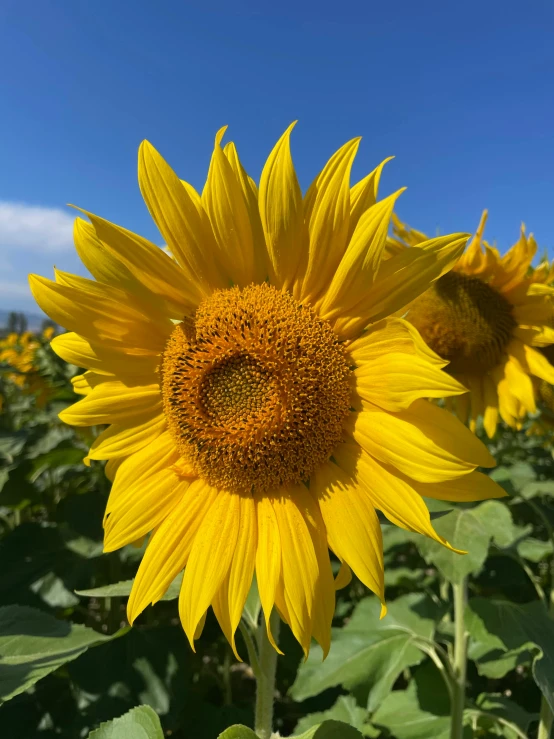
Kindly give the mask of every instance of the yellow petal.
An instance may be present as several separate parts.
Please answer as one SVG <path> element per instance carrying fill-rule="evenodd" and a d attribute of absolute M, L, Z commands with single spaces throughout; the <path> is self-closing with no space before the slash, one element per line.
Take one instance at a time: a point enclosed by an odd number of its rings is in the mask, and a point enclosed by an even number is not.
<path fill-rule="evenodd" d="M 138 356 L 125 353 L 124 348 L 116 348 L 106 347 L 101 344 L 94 345 L 74 332 L 68 332 L 53 338 L 50 344 L 55 353 L 65 361 L 78 367 L 108 372 L 115 374 L 123 380 L 130 377 L 137 376 L 151 375 L 153 380 L 156 376 L 156 371 L 160 361 L 158 356 Z"/>
<path fill-rule="evenodd" d="M 120 548 L 132 542 L 151 531 L 162 522 L 175 507 L 190 484 L 188 480 L 180 480 L 171 469 L 165 469 L 140 480 L 140 483 L 122 490 L 116 500 L 106 521 L 105 527 L 104 552 L 110 552 Z"/>
<path fill-rule="evenodd" d="M 346 249 L 350 210 L 349 181 L 351 167 L 361 139 L 357 138 L 348 142 L 334 154 L 311 185 L 304 199 L 304 212 L 309 231 L 309 250 L 301 296 L 303 300 L 314 302 L 316 298 L 329 283 Z"/>
<path fill-rule="evenodd" d="M 498 397 L 495 384 L 490 376 L 483 376 L 483 395 L 484 409 L 483 424 L 486 432 L 489 438 L 493 438 L 497 427 L 499 410 L 498 407 Z"/>
<path fill-rule="evenodd" d="M 237 541 L 240 494 L 220 490 L 213 505 L 205 517 L 196 535 L 184 575 L 179 601 L 179 613 L 184 630 L 194 650 L 194 634 L 201 617 L 213 600 L 230 569 Z"/>
<path fill-rule="evenodd" d="M 513 309 L 513 314 L 517 323 L 522 326 L 528 326 L 539 327 L 543 324 L 549 325 L 553 317 L 553 307 L 550 299 L 542 296 L 533 296 L 528 298 L 524 304 L 518 305 Z"/>
<path fill-rule="evenodd" d="M 139 451 L 147 445 L 156 440 L 165 429 L 167 424 L 166 416 L 162 413 L 146 413 L 146 418 L 139 423 L 134 419 L 130 423 L 123 425 L 114 424 L 100 434 L 93 443 L 87 456 L 91 459 L 101 460 L 116 457 L 127 457 Z"/>
<path fill-rule="evenodd" d="M 240 621 L 247 596 L 251 586 L 255 563 L 257 546 L 256 504 L 252 496 L 239 496 L 240 512 L 236 545 L 229 573 L 222 585 L 214 602 L 214 612 L 238 660 L 242 661 L 237 651 L 235 641 L 235 633 Z"/>
<path fill-rule="evenodd" d="M 226 286 L 216 263 L 217 247 L 207 214 L 203 212 L 201 204 L 195 201 L 188 189 L 184 187 L 176 174 L 154 147 L 147 141 L 143 141 L 139 150 L 139 185 L 146 204 L 166 243 L 182 269 L 186 278 L 192 298 L 196 301 L 210 294 L 213 288 Z"/>
<path fill-rule="evenodd" d="M 397 199 L 403 191 L 403 188 L 373 206 L 361 216 L 351 239 L 326 291 L 319 311 L 322 318 L 330 320 L 346 313 L 363 300 L 371 289 L 383 257 L 392 212 Z"/>
<path fill-rule="evenodd" d="M 116 481 L 112 487 L 106 508 L 105 517 L 111 512 L 119 497 L 126 489 L 138 485 L 140 481 L 162 470 L 169 468 L 178 461 L 179 455 L 172 437 L 166 430 L 157 439 L 146 447 L 125 459 L 118 470 Z"/>
<path fill-rule="evenodd" d="M 388 411 L 396 411 L 408 409 L 415 400 L 422 398 L 442 398 L 447 396 L 463 394 L 467 392 L 466 388 L 436 365 L 432 364 L 426 359 L 419 356 L 396 352 L 383 354 L 378 358 L 362 361 L 354 372 L 356 393 L 362 398 Z"/>
<path fill-rule="evenodd" d="M 348 352 L 354 364 L 360 365 L 365 361 L 370 361 L 376 359 L 387 353 L 401 353 L 423 357 L 428 362 L 441 367 L 445 366 L 449 363 L 428 347 L 415 327 L 411 323 L 400 318 L 386 318 L 369 327 L 361 336 L 348 345 Z"/>
<path fill-rule="evenodd" d="M 137 280 L 153 294 L 169 302 L 173 307 L 174 312 L 182 314 L 194 310 L 202 297 L 197 286 L 171 257 L 160 248 L 142 237 L 82 209 L 78 209 L 89 217 L 97 236 L 114 255 L 124 264 Z"/>
<path fill-rule="evenodd" d="M 119 468 L 125 459 L 126 458 L 114 458 L 107 462 L 104 470 L 106 476 L 112 483 L 115 479 L 116 474 Z M 87 463 L 90 465 L 90 462 Z"/>
<path fill-rule="evenodd" d="M 173 580 L 185 566 L 198 530 L 217 497 L 217 490 L 209 486 L 201 478 L 192 482 L 173 510 L 161 524 L 153 535 L 147 547 L 132 587 L 127 609 L 128 619 L 131 624 L 147 605 L 155 603 L 162 597 Z"/>
<path fill-rule="evenodd" d="M 345 562 L 341 562 L 340 569 L 335 579 L 335 589 L 338 590 L 342 589 L 350 584 L 352 577 L 352 573 L 350 568 Z"/>
<path fill-rule="evenodd" d="M 261 175 L 259 197 L 259 210 L 265 237 L 270 267 L 270 281 L 279 288 L 291 290 L 302 258 L 307 248 L 307 235 L 304 225 L 302 199 L 302 195 L 293 164 L 290 149 L 290 134 L 295 124 L 293 122 L 280 138 L 268 158 Z"/>
<path fill-rule="evenodd" d="M 380 463 L 356 445 L 339 444 L 334 453 L 337 464 L 352 478 L 357 480 L 364 487 L 372 502 L 390 521 L 399 527 L 425 535 L 455 551 L 448 542 L 435 531 L 432 525 L 429 512 L 424 502 L 405 478 L 397 475 L 394 469 Z"/>
<path fill-rule="evenodd" d="M 258 203 L 258 192 L 255 182 L 249 176 L 241 163 L 234 143 L 230 142 L 222 149 L 234 173 L 243 193 L 251 228 L 254 247 L 254 271 L 253 282 L 258 283 L 264 282 L 268 275 L 268 269 L 266 247 Z"/>
<path fill-rule="evenodd" d="M 354 418 L 353 437 L 367 452 L 383 463 L 395 466 L 406 475 L 422 482 L 437 482 L 465 475 L 478 466 L 493 467 L 496 463 L 485 446 L 458 420 L 448 412 L 424 400 L 418 400 L 407 410 L 392 414 L 364 403 L 364 411 Z"/>
<path fill-rule="evenodd" d="M 424 483 L 411 482 L 412 486 L 420 495 L 444 501 L 463 502 L 470 502 L 505 497 L 507 494 L 504 489 L 487 475 L 479 472 L 475 471 L 463 477 L 439 483 Z"/>
<path fill-rule="evenodd" d="M 512 393 L 519 401 L 527 413 L 532 413 L 536 412 L 536 408 L 533 385 L 531 378 L 523 369 L 515 356 L 510 355 L 504 366 L 504 374 L 507 385 Z"/>
<path fill-rule="evenodd" d="M 453 266 L 463 251 L 467 238 L 467 234 L 453 234 L 425 242 L 418 247 L 411 247 L 398 255 L 382 262 L 380 270 L 370 291 L 360 302 L 335 322 L 335 330 L 341 337 L 350 338 L 355 336 L 370 323 L 375 322 L 403 308 L 429 287 L 431 283 Z"/>
<path fill-rule="evenodd" d="M 281 654 L 271 632 L 270 623 L 270 616 L 275 603 L 276 592 L 281 573 L 281 542 L 278 523 L 274 509 L 268 497 L 264 495 L 255 496 L 258 530 L 257 534 L 258 546 L 256 554 L 256 574 L 260 599 L 264 615 L 268 637 L 273 647 Z"/>
<path fill-rule="evenodd" d="M 326 529 L 318 506 L 312 498 L 307 496 L 313 506 L 304 511 L 304 516 L 311 533 L 319 570 L 319 574 L 316 584 L 312 632 L 314 637 L 321 647 L 323 652 L 323 659 L 327 658 L 331 645 L 331 626 L 335 609 L 335 583 L 332 572 L 327 541 Z"/>
<path fill-rule="evenodd" d="M 516 358 L 522 368 L 526 372 L 542 379 L 551 384 L 554 384 L 554 368 L 543 354 L 518 340 L 513 340 L 508 346 L 506 350 L 509 354 Z"/>
<path fill-rule="evenodd" d="M 319 566 L 309 529 L 296 501 L 298 496 L 302 501 L 301 485 L 281 490 L 278 495 L 272 496 L 271 500 L 276 516 L 280 532 L 282 559 L 282 578 L 284 590 L 284 601 L 288 612 L 289 624 L 294 635 L 307 655 L 309 650 L 314 612 L 314 603 L 316 595 L 316 585 L 319 574 Z"/>
<path fill-rule="evenodd" d="M 103 383 L 95 388 L 84 398 L 60 413 L 59 418 L 66 424 L 76 426 L 87 426 L 116 423 L 123 424 L 150 411 L 154 413 L 161 412 L 162 407 L 160 389 L 157 383 L 146 386 L 128 387 L 119 381 Z"/>
<path fill-rule="evenodd" d="M 218 248 L 216 253 L 226 275 L 234 284 L 243 287 L 251 283 L 254 278 L 254 247 L 252 229 L 249 220 L 248 212 L 241 187 L 229 162 L 222 151 L 220 143 L 225 131 L 224 127 L 218 132 L 206 183 L 202 196 L 202 203 L 209 216 Z"/>
<path fill-rule="evenodd" d="M 146 291 L 143 286 L 132 274 L 128 269 L 98 238 L 93 226 L 82 218 L 76 218 L 74 225 L 74 241 L 77 253 L 87 269 L 97 281 L 126 291 L 132 294 L 144 295 Z"/>
<path fill-rule="evenodd" d="M 362 215 L 377 202 L 378 189 L 381 175 L 385 165 L 395 157 L 388 157 L 375 169 L 359 182 L 350 189 L 350 212 L 348 242 L 349 241 Z"/>
<path fill-rule="evenodd" d="M 166 339 L 171 330 L 172 324 L 168 321 L 166 333 L 161 332 L 157 324 L 153 324 L 147 317 L 125 303 L 115 300 L 106 293 L 104 297 L 72 287 L 57 284 L 44 278 L 31 274 L 29 280 L 32 293 L 40 307 L 57 323 L 81 335 L 95 343 L 121 347 L 136 347 L 146 354 L 157 354 L 163 351 Z"/>
<path fill-rule="evenodd" d="M 350 567 L 364 584 L 379 597 L 380 601 L 384 605 L 384 571 L 382 534 L 376 512 L 365 490 L 356 479 L 352 477 L 338 465 L 328 462 L 318 468 L 310 479 L 310 490 L 316 497 L 326 526 L 329 545 L 338 557 Z"/>

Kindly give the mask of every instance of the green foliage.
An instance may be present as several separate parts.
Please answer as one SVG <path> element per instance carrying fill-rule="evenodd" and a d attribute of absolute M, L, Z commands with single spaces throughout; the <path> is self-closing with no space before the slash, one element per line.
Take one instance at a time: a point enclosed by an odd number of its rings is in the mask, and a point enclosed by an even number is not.
<path fill-rule="evenodd" d="M 162 600 L 139 617 L 131 630 L 127 627 L 126 604 L 144 547 L 129 546 L 114 554 L 102 554 L 102 517 L 110 486 L 101 463 L 82 464 L 88 448 L 101 428 L 83 431 L 61 425 L 57 413 L 75 399 L 68 380 L 77 370 L 58 360 L 42 342 L 36 361 L 50 390 L 47 404 L 37 404 L 37 397 L 22 392 L 2 374 L 0 384 L 4 404 L 0 422 L 0 705 L 1 734 L 14 739 L 159 739 L 166 736 L 175 739 L 252 739 L 255 682 L 249 665 L 237 664 L 211 612 L 193 653 L 180 626 L 176 602 L 182 576 L 175 580 Z M 492 475 L 509 493 L 505 499 L 467 505 L 428 501 L 436 531 L 466 555 L 454 554 L 439 543 L 383 523 L 385 578 L 388 614 L 380 620 L 380 603 L 355 579 L 338 593 L 331 651 L 323 663 L 321 649 L 314 644 L 307 662 L 286 626 L 282 628 L 280 643 L 285 655 L 278 659 L 275 726 L 282 736 L 300 739 L 446 739 L 450 737 L 451 691 L 455 673 L 452 586 L 467 582 L 468 600 L 464 618 L 469 650 L 463 737 L 536 738 L 542 695 L 554 709 L 554 622 L 549 612 L 554 579 L 554 460 L 544 439 L 502 429 L 490 445 L 500 464 Z M 260 619 L 260 599 L 254 582 L 244 611 L 243 628 L 253 630 Z M 242 635 L 237 635 L 239 654 L 248 653 Z"/>
<path fill-rule="evenodd" d="M 148 706 L 141 706 L 132 709 L 121 717 L 108 722 L 103 723 L 100 727 L 89 734 L 89 739 L 163 739 L 164 735 L 159 718 L 153 709 Z"/>

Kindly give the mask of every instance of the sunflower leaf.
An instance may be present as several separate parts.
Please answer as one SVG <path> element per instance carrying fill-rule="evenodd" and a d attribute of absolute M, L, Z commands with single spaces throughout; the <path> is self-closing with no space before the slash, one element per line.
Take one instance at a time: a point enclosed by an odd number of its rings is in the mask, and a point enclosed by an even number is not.
<path fill-rule="evenodd" d="M 537 600 L 526 604 L 480 598 L 474 598 L 469 601 L 465 619 L 466 627 L 470 635 L 468 656 L 475 661 L 479 673 L 488 677 L 500 678 L 519 664 L 532 660 L 532 676 L 554 712 L 554 653 L 552 647 L 554 643 L 554 622 L 549 616 L 543 603 Z"/>
<path fill-rule="evenodd" d="M 102 644 L 124 633 L 125 629 L 111 636 L 100 634 L 87 627 L 66 621 L 61 621 L 44 612 L 25 606 L 12 605 L 0 608 L 0 667 L 2 675 L 0 682 L 0 702 L 8 700 L 25 691 L 36 682 L 66 663 L 77 658 L 90 647 Z"/>
<path fill-rule="evenodd" d="M 146 705 L 142 705 L 132 709 L 122 716 L 107 722 L 101 724 L 99 728 L 93 731 L 89 735 L 89 739 L 163 739 L 164 735 L 159 717 L 151 707 Z"/>
<path fill-rule="evenodd" d="M 297 677 L 289 693 L 295 700 L 300 701 L 317 694 L 330 687 L 341 685 L 350 690 L 355 689 L 359 701 L 366 701 L 368 710 L 375 710 L 385 696 L 389 694 L 397 678 L 406 667 L 419 664 L 425 656 L 418 646 L 420 639 L 429 640 L 433 638 L 436 620 L 442 615 L 428 597 L 420 593 L 403 596 L 391 603 L 386 618 L 379 620 L 380 605 L 376 597 L 365 598 L 358 604 L 349 623 L 343 629 L 334 629 L 330 653 L 322 665 L 322 653 L 320 647 L 313 647 L 308 660 L 300 665 Z"/>

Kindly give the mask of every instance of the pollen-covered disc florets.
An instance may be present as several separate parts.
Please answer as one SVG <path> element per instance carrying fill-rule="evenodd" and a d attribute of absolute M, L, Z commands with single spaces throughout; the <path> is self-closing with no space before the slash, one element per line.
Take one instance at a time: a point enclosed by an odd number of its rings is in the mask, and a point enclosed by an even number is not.
<path fill-rule="evenodd" d="M 444 369 L 454 373 L 480 374 L 488 371 L 499 363 L 517 325 L 512 313 L 512 307 L 506 298 L 479 278 L 451 271 L 442 277 L 432 287 L 412 304 L 408 317 L 410 321 L 419 331 L 430 348 L 451 363 Z"/>
<path fill-rule="evenodd" d="M 194 317 L 176 326 L 166 345 L 161 366 L 164 407 L 170 430 L 184 459 L 210 484 L 232 490 L 263 492 L 307 479 L 317 466 L 327 459 L 342 436 L 344 422 L 350 407 L 349 369 L 344 350 L 328 323 L 318 318 L 311 308 L 298 304 L 290 295 L 265 284 L 218 291 L 201 303 Z"/>

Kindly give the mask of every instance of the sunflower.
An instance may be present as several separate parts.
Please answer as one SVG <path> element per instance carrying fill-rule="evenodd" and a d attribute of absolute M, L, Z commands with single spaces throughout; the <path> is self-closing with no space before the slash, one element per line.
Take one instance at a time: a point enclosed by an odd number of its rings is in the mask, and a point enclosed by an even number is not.
<path fill-rule="evenodd" d="M 76 219 L 75 248 L 95 281 L 56 271 L 56 282 L 31 275 L 31 288 L 41 308 L 70 332 L 53 339 L 52 348 L 66 361 L 89 369 L 74 382 L 83 398 L 59 416 L 70 425 L 111 424 L 92 444 L 87 460 L 107 460 L 107 474 L 113 481 L 105 516 L 105 551 L 109 552 L 150 535 L 128 602 L 128 619 L 132 623 L 146 606 L 159 600 L 175 577 L 184 569 L 179 601 L 180 620 L 193 648 L 210 605 L 236 654 L 234 637 L 255 571 L 270 641 L 269 617 L 274 607 L 307 653 L 312 636 L 328 651 L 336 588 L 348 582 L 351 570 L 384 602 L 382 538 L 376 508 L 397 525 L 450 545 L 434 531 L 423 497 L 465 501 L 502 496 L 502 490 L 475 467 L 495 465 L 488 451 L 455 417 L 425 399 L 466 392 L 459 382 L 442 371 L 445 362 L 427 347 L 409 322 L 389 316 L 411 301 L 459 258 L 468 237 L 460 233 L 436 239 L 382 262 L 392 210 L 399 193 L 375 202 L 382 164 L 350 189 L 349 176 L 360 139 L 349 141 L 332 156 L 302 198 L 290 153 L 290 126 L 271 151 L 257 187 L 241 165 L 234 144 L 220 145 L 225 128 L 218 132 L 203 194 L 179 178 L 148 141 L 139 148 L 139 183 L 144 200 L 172 255 L 137 235 L 85 211 L 91 222 Z M 329 548 L 343 564 L 334 582 Z"/>
<path fill-rule="evenodd" d="M 0 362 L 14 369 L 16 372 L 8 372 L 6 376 L 8 380 L 19 388 L 24 394 L 36 396 L 37 406 L 41 408 L 45 406 L 52 394 L 52 389 L 46 380 L 40 373 L 36 357 L 37 352 L 43 344 L 51 339 L 54 333 L 54 329 L 47 329 L 42 333 L 41 340 L 31 332 L 27 331 L 21 334 L 11 333 L 0 341 Z M 0 398 L 0 410 L 3 405 L 3 398 Z"/>
<path fill-rule="evenodd" d="M 523 225 L 519 240 L 503 256 L 482 238 L 488 213 L 485 209 L 476 233 L 465 252 L 449 273 L 445 274 L 409 306 L 405 316 L 418 330 L 429 347 L 449 363 L 446 370 L 469 390 L 467 394 L 445 400 L 447 406 L 475 431 L 478 417 L 482 417 L 485 430 L 489 438 L 495 435 L 499 417 L 512 428 L 520 429 L 526 413 L 535 413 L 539 382 L 554 383 L 554 368 L 544 354 L 544 349 L 554 343 L 554 331 L 552 327 L 552 288 L 545 284 L 549 271 L 543 266 L 533 271 L 530 265 L 538 247 L 532 235 L 527 236 Z M 389 252 L 402 245 L 421 245 L 426 235 L 412 230 L 393 216 L 395 240 L 390 240 Z"/>

